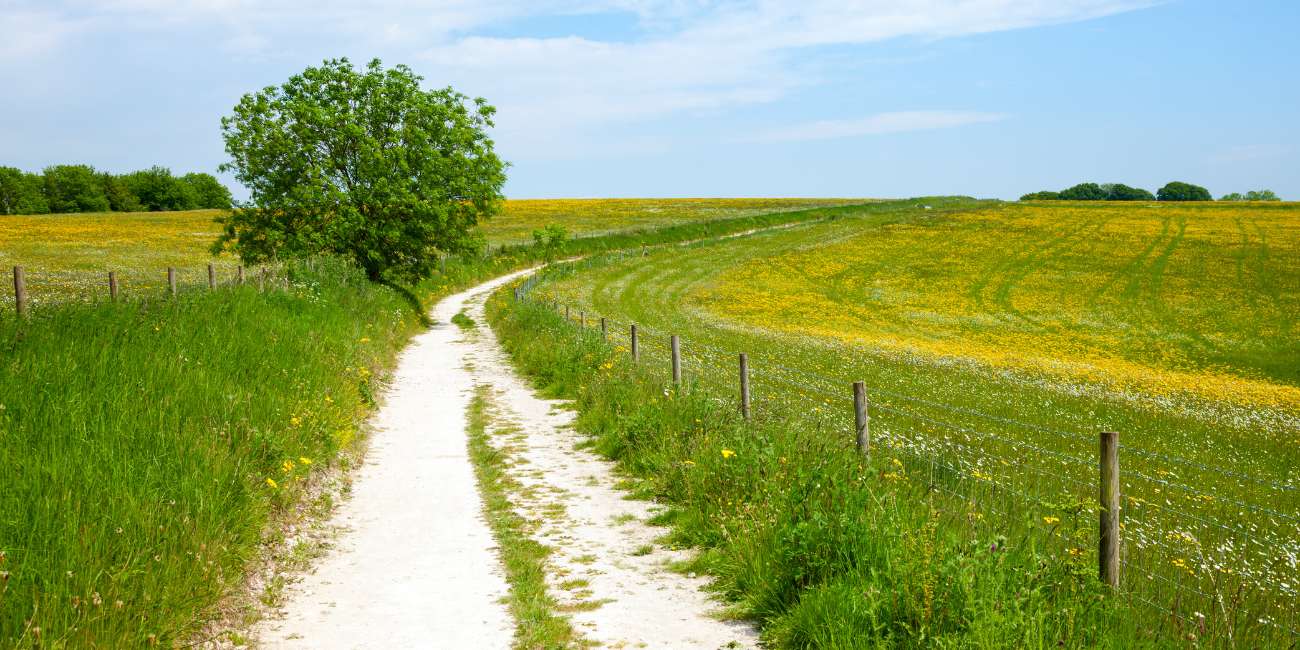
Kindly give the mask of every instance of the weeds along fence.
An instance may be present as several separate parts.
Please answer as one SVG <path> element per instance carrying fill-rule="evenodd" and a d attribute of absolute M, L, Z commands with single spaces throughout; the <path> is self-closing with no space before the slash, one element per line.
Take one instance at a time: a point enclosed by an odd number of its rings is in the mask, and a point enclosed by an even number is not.
<path fill-rule="evenodd" d="M 289 280 L 284 264 L 261 265 L 247 268 L 241 265 L 222 265 L 210 263 L 203 267 L 165 267 L 147 273 L 138 269 L 127 271 L 107 271 L 101 274 L 67 271 L 33 273 L 21 266 L 14 266 L 10 272 L 12 293 L 0 296 L 0 307 L 21 319 L 29 318 L 35 309 L 68 303 L 120 302 L 160 298 L 175 298 L 184 292 L 199 290 L 210 291 L 229 286 L 250 285 L 262 290 L 284 287 Z"/>
<path fill-rule="evenodd" d="M 1188 635 L 1246 647 L 1295 647 L 1300 638 L 1297 610 L 1297 558 L 1300 553 L 1300 495 L 1296 486 L 1209 463 L 1124 444 L 1125 432 L 1057 429 L 884 388 L 784 364 L 780 356 L 729 349 L 599 314 L 590 307 L 533 298 L 536 276 L 514 289 L 514 300 L 544 305 L 587 336 L 596 336 L 647 369 L 661 369 L 665 382 L 691 385 L 749 420 L 775 415 L 797 420 L 859 450 L 880 480 L 916 480 L 964 512 L 964 524 L 991 537 L 1032 539 L 1047 551 L 1090 563 L 1097 578 L 1139 609 L 1150 610 L 1152 627 L 1184 639 Z M 1196 484 L 1239 485 L 1242 495 L 1198 489 Z"/>

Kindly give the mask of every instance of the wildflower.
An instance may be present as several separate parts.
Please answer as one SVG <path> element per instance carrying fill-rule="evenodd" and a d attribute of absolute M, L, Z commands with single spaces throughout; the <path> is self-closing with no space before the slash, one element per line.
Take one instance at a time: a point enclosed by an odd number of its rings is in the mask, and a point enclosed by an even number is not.
<path fill-rule="evenodd" d="M 692 468 L 695 464 L 694 462 L 690 460 L 686 460 L 683 464 L 687 466 L 692 466 Z"/>
<path fill-rule="evenodd" d="M 324 401 L 328 404 L 333 404 L 334 400 L 329 395 L 325 395 Z"/>
<path fill-rule="evenodd" d="M 1084 554 L 1081 548 L 1073 547 L 1068 549 L 1068 554 L 1072 557 L 1078 557 Z"/>
<path fill-rule="evenodd" d="M 285 460 L 282 464 L 282 470 L 284 473 L 288 473 L 292 471 L 295 467 L 294 463 L 290 460 Z"/>
<path fill-rule="evenodd" d="M 265 479 L 266 485 L 273 489 L 277 489 L 278 485 L 274 479 L 269 477 Z"/>
<path fill-rule="evenodd" d="M 735 452 L 729 449 L 721 449 L 721 455 L 725 458 L 730 458 L 734 456 Z"/>
<path fill-rule="evenodd" d="M 1060 518 L 1053 516 L 1043 516 L 1043 522 L 1047 525 L 1054 525 L 1060 522 Z"/>
<path fill-rule="evenodd" d="M 297 427 L 301 425 L 301 419 L 296 416 L 290 418 L 290 425 L 293 427 Z"/>
<path fill-rule="evenodd" d="M 359 339 L 359 343 L 363 344 L 368 343 L 372 340 L 368 337 L 363 337 Z"/>
<path fill-rule="evenodd" d="M 897 458 L 892 458 L 891 460 L 891 464 L 892 464 L 896 467 L 900 467 L 900 469 L 903 465 L 901 461 Z"/>
<path fill-rule="evenodd" d="M 313 463 L 312 462 L 309 458 L 300 456 L 298 459 L 301 464 L 304 465 L 310 465 Z"/>

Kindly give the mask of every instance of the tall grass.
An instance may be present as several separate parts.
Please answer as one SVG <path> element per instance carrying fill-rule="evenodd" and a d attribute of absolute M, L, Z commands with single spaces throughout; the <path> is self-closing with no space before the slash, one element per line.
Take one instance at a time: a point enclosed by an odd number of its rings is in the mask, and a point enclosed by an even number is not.
<path fill-rule="evenodd" d="M 422 327 L 423 309 L 430 301 L 481 280 L 555 256 L 657 244 L 833 216 L 833 211 L 816 210 L 715 221 L 570 241 L 555 251 L 512 245 L 486 255 L 449 258 L 434 277 L 409 291 L 372 284 L 345 263 L 323 260 L 286 266 L 287 287 L 259 292 L 254 284 L 183 290 L 174 301 L 155 291 L 131 294 L 131 302 L 34 304 L 27 322 L 16 321 L 10 307 L 0 309 L 0 647 L 134 647 L 186 643 L 215 614 L 222 597 L 242 585 L 246 564 L 257 556 L 274 513 L 295 503 L 304 480 L 317 469 L 341 462 L 339 453 L 353 443 L 378 391 L 377 382 L 408 338 Z"/>
<path fill-rule="evenodd" d="M 864 461 L 843 431 L 810 424 L 806 418 L 772 407 L 751 424 L 741 420 L 731 405 L 690 384 L 675 386 L 630 361 L 625 350 L 613 348 L 594 330 L 579 330 L 545 308 L 529 303 L 513 303 L 501 292 L 489 302 L 489 318 L 516 364 L 549 392 L 575 400 L 579 428 L 592 436 L 595 447 L 640 480 L 640 491 L 674 507 L 661 521 L 672 524 L 675 541 L 702 549 L 694 569 L 717 575 L 719 590 L 745 614 L 760 621 L 766 641 L 781 648 L 937 647 L 1124 647 L 1170 644 L 1142 633 L 1139 617 L 1097 583 L 1092 559 L 1047 551 L 1030 536 L 972 532 L 972 527 L 950 525 L 971 516 L 971 511 L 937 496 L 924 485 L 897 478 L 901 463 L 884 453 Z"/>

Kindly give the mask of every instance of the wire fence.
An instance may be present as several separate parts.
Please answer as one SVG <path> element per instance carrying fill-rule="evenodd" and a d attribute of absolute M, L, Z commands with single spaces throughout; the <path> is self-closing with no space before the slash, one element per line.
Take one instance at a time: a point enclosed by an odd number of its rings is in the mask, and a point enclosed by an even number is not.
<path fill-rule="evenodd" d="M 284 287 L 288 280 L 287 267 L 282 262 L 247 267 L 227 262 L 215 262 L 200 266 L 108 270 L 98 273 L 75 270 L 29 270 L 21 266 L 11 267 L 9 284 L 12 291 L 0 293 L 0 318 L 5 313 L 22 319 L 43 308 L 71 303 L 125 302 L 178 296 L 184 292 L 203 289 L 209 290 L 248 284 L 263 289 Z M 311 265 L 315 260 L 308 259 L 305 263 Z"/>
<path fill-rule="evenodd" d="M 1300 586 L 1300 514 L 1295 485 L 1125 443 L 1117 446 L 1119 480 L 1115 515 L 1117 538 L 1113 560 L 1119 594 L 1180 634 L 1213 632 L 1231 641 L 1238 630 L 1253 629 L 1267 638 L 1293 646 L 1300 638 L 1296 603 Z M 1057 428 L 871 385 L 866 388 L 870 449 L 900 461 L 904 475 L 924 481 L 931 490 L 969 506 L 970 523 L 996 530 L 1014 524 L 1039 533 L 1062 553 L 1097 553 L 1099 577 L 1107 576 L 1105 519 L 1097 433 Z M 531 276 L 516 289 L 516 300 L 543 303 L 575 325 L 602 336 L 618 352 L 635 353 L 639 364 L 662 369 L 667 382 L 675 365 L 686 381 L 761 418 L 765 410 L 844 431 L 844 445 L 853 445 L 853 379 L 784 364 L 779 356 L 746 354 L 745 381 L 738 361 L 743 350 L 728 349 L 716 341 L 681 338 L 675 361 L 671 333 L 598 314 L 592 307 L 532 298 L 542 276 Z M 1195 488 L 1195 483 L 1241 485 L 1242 495 Z M 755 403 L 742 405 L 742 389 Z"/>

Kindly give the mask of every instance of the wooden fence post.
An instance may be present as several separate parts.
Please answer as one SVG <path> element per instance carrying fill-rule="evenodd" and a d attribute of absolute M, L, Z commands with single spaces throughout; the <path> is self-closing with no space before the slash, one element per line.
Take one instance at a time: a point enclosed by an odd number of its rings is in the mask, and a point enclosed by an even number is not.
<path fill-rule="evenodd" d="M 1120 509 L 1121 505 L 1117 432 L 1101 432 L 1100 437 L 1100 491 L 1099 579 L 1105 584 L 1113 588 L 1118 587 L 1120 578 Z"/>
<path fill-rule="evenodd" d="M 570 310 L 570 306 L 566 305 L 565 304 L 564 315 L 566 322 L 567 322 L 571 321 Z"/>
<path fill-rule="evenodd" d="M 216 277 L 214 265 L 210 262 L 207 266 L 208 276 L 208 284 L 210 290 L 215 290 L 216 286 Z"/>
<path fill-rule="evenodd" d="M 603 340 L 608 341 L 608 334 L 606 318 L 601 316 L 600 321 L 600 327 Z"/>
<path fill-rule="evenodd" d="M 25 275 L 23 267 L 19 266 L 13 267 L 13 278 L 16 312 L 19 318 L 25 318 L 28 312 L 28 301 L 25 283 Z"/>
<path fill-rule="evenodd" d="M 860 453 L 869 456 L 870 450 L 870 443 L 868 409 L 868 405 L 865 390 L 865 385 L 863 381 L 856 381 L 853 385 L 853 390 L 856 446 Z"/>
<path fill-rule="evenodd" d="M 259 291 L 264 291 L 268 273 L 267 267 L 261 267 L 259 274 L 258 283 L 258 287 Z"/>
<path fill-rule="evenodd" d="M 108 279 L 110 298 L 112 302 L 118 302 L 118 295 L 119 291 L 117 278 L 115 272 L 111 271 L 108 274 Z"/>
<path fill-rule="evenodd" d="M 242 285 L 245 281 L 244 274 L 244 268 L 242 264 L 237 267 L 236 279 L 237 283 Z"/>
<path fill-rule="evenodd" d="M 680 341 L 678 335 L 671 335 L 670 340 L 672 367 L 672 377 L 674 383 L 681 383 L 681 377 Z"/>
<path fill-rule="evenodd" d="M 177 286 L 176 271 L 174 267 L 167 267 L 167 276 L 170 293 L 174 298 L 177 294 Z"/>
<path fill-rule="evenodd" d="M 635 323 L 631 325 L 630 336 L 630 348 L 632 360 L 635 362 L 639 359 L 639 348 L 638 327 Z"/>
<path fill-rule="evenodd" d="M 585 310 L 581 310 L 580 313 L 579 323 L 581 328 L 585 329 Z"/>
<path fill-rule="evenodd" d="M 747 421 L 750 420 L 750 393 L 749 378 L 748 359 L 746 353 L 739 353 L 739 360 L 740 392 L 740 406 L 743 419 Z"/>

